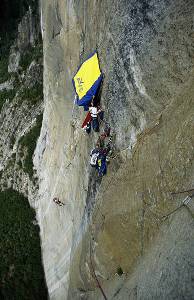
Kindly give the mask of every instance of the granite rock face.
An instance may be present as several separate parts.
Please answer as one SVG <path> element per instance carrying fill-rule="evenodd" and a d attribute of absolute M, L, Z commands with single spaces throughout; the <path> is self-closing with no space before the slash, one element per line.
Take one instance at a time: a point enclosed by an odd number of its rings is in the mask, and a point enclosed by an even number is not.
<path fill-rule="evenodd" d="M 95 1 L 41 0 L 41 22 L 44 50 L 44 90 L 45 104 L 42 129 L 35 155 L 34 162 L 39 178 L 38 219 L 41 230 L 43 260 L 50 299 L 105 299 L 97 286 L 97 279 L 109 299 L 183 299 L 192 299 L 194 293 L 192 268 L 194 261 L 193 228 L 194 224 L 192 206 L 181 206 L 185 194 L 172 195 L 171 192 L 193 188 L 194 171 L 193 156 L 194 142 L 193 127 L 194 123 L 193 100 L 194 89 L 193 80 L 194 37 L 193 26 L 194 4 L 192 0 L 167 1 L 163 0 L 125 1 Z M 105 118 L 111 125 L 115 138 L 114 156 L 109 164 L 107 176 L 100 180 L 89 165 L 89 153 L 98 138 L 94 133 L 87 137 L 80 128 L 84 115 L 82 109 L 75 106 L 74 101 L 75 96 L 71 80 L 79 64 L 97 48 L 102 70 L 105 76 L 101 96 L 101 103 L 105 110 Z M 66 204 L 61 208 L 52 201 L 56 196 Z"/>

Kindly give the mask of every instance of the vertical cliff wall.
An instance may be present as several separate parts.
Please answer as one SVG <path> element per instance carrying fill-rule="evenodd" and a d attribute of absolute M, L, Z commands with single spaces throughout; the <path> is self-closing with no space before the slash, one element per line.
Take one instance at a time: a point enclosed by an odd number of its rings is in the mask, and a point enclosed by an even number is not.
<path fill-rule="evenodd" d="M 193 162 L 193 65 L 194 49 L 193 23 L 194 5 L 192 0 L 163 1 L 89 1 L 41 0 L 41 21 L 44 50 L 44 88 L 45 106 L 41 133 L 34 161 L 39 177 L 38 220 L 41 228 L 42 250 L 47 283 L 51 299 L 104 299 L 96 284 L 95 273 L 109 299 L 152 299 L 158 296 L 162 299 L 182 298 L 191 299 L 193 292 L 192 280 L 193 276 L 193 233 L 192 198 L 189 203 L 190 208 L 183 206 L 167 218 L 163 217 L 180 206 L 185 195 L 172 196 L 171 192 L 193 188 L 194 167 Z M 101 67 L 105 75 L 101 98 L 101 102 L 105 110 L 105 119 L 110 123 L 115 135 L 115 146 L 114 155 L 108 168 L 108 175 L 100 180 L 89 165 L 89 153 L 97 138 L 97 134 L 85 135 L 80 128 L 84 115 L 83 111 L 74 104 L 74 93 L 71 80 L 79 64 L 97 48 Z M 56 196 L 66 204 L 61 208 L 52 201 Z"/>

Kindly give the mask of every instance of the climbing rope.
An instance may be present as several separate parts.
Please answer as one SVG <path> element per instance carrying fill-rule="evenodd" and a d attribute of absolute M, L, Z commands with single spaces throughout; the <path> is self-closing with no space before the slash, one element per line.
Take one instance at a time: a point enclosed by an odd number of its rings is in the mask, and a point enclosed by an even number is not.
<path fill-rule="evenodd" d="M 98 287 L 100 290 L 105 300 L 109 300 L 108 299 L 100 283 L 100 281 L 99 281 L 95 272 L 95 270 L 92 260 L 93 253 L 92 244 L 92 234 L 90 231 L 90 263 L 92 271 L 92 273 L 91 271 L 92 276 L 96 282 Z"/>
<path fill-rule="evenodd" d="M 186 197 L 181 204 L 182 205 L 180 205 L 175 209 L 169 213 L 163 216 L 162 219 L 166 220 L 167 218 L 182 207 L 187 205 L 194 196 L 194 194 L 191 195 Z"/>
<path fill-rule="evenodd" d="M 186 190 L 175 192 L 171 192 L 171 195 L 173 195 L 185 193 L 194 191 L 194 187 L 193 189 Z"/>

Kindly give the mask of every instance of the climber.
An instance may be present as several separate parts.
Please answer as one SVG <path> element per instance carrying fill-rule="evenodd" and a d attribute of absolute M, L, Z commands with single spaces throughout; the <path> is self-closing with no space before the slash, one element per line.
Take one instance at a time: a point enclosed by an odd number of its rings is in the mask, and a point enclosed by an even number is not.
<path fill-rule="evenodd" d="M 106 137 L 106 134 L 104 133 L 102 133 L 99 137 L 97 141 L 97 145 L 101 148 L 105 147 L 104 146 L 105 141 Z"/>
<path fill-rule="evenodd" d="M 111 151 L 112 153 L 113 146 L 112 142 L 112 138 L 110 135 L 109 138 L 106 144 L 105 143 L 105 147 L 108 155 L 109 154 L 110 154 Z"/>
<path fill-rule="evenodd" d="M 93 149 L 90 154 L 91 158 L 90 160 L 90 164 L 92 167 L 96 167 L 97 169 L 97 162 L 99 154 L 99 146 L 97 145 L 95 146 L 97 147 Z"/>
<path fill-rule="evenodd" d="M 98 172 L 98 176 L 101 176 L 106 175 L 107 169 L 106 162 L 106 158 L 107 152 L 106 154 L 106 149 L 102 149 L 99 153 L 99 155 L 97 161 Z"/>
<path fill-rule="evenodd" d="M 90 134 L 91 130 L 91 122 L 87 122 L 87 124 L 85 125 L 83 129 L 84 129 L 87 134 Z"/>
<path fill-rule="evenodd" d="M 60 199 L 56 197 L 52 199 L 54 200 L 53 201 L 60 206 L 66 205 L 64 203 L 59 200 Z"/>
<path fill-rule="evenodd" d="M 104 147 L 106 138 L 109 137 L 110 137 L 110 131 L 111 129 L 108 123 L 106 123 L 104 130 L 105 131 L 101 134 L 100 135 L 97 141 L 97 143 L 101 148 Z"/>
<path fill-rule="evenodd" d="M 107 148 L 107 146 L 111 148 L 112 140 L 110 135 L 110 131 L 111 129 L 109 125 L 106 125 L 104 129 L 104 132 L 101 134 L 100 135 L 97 141 L 97 145 L 101 148 L 105 148 L 103 147 Z M 107 144 L 107 139 L 109 136 L 108 142 Z"/>
<path fill-rule="evenodd" d="M 104 117 L 104 109 L 103 111 L 98 103 L 97 107 L 99 120 L 102 121 L 103 121 Z"/>
<path fill-rule="evenodd" d="M 106 137 L 109 137 L 110 135 L 111 128 L 109 124 L 106 122 L 105 125 L 104 132 L 106 135 Z"/>
<path fill-rule="evenodd" d="M 106 154 L 106 162 L 110 162 L 110 160 L 112 152 L 112 146 L 111 142 L 108 142 L 108 143 L 105 148 Z"/>
<path fill-rule="evenodd" d="M 89 112 L 91 113 L 92 121 L 91 120 L 93 130 L 97 132 L 99 131 L 99 126 L 98 115 L 102 110 L 99 108 L 95 107 L 93 102 L 94 98 L 94 96 L 91 102 L 91 106 L 89 108 Z"/>

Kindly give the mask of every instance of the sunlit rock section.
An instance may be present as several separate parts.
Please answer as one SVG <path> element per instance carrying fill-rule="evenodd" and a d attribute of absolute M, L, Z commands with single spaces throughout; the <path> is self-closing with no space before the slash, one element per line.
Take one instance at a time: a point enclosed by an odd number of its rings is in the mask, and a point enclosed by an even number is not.
<path fill-rule="evenodd" d="M 67 297 L 69 281 L 69 269 L 73 230 L 73 226 L 78 227 L 81 221 L 87 193 L 87 181 L 89 169 L 87 160 L 88 150 L 87 145 L 89 142 L 80 130 L 80 120 L 75 106 L 74 108 L 74 94 L 71 82 L 71 78 L 79 63 L 80 35 L 81 30 L 72 4 L 68 1 L 55 2 L 51 1 L 43 1 L 41 10 L 42 12 L 42 27 L 44 50 L 44 88 L 45 106 L 41 136 L 38 145 L 34 162 L 40 178 L 39 208 L 38 217 L 41 230 L 42 246 L 44 265 L 47 283 L 51 299 L 63 299 Z M 53 201 L 53 197 L 59 197 L 60 200 L 65 203 L 64 207 L 57 206 Z"/>
<path fill-rule="evenodd" d="M 166 259 L 166 251 L 177 243 L 170 243 L 172 231 L 169 226 L 168 219 L 162 218 L 182 203 L 184 195 L 172 196 L 170 192 L 191 188 L 194 174 L 193 161 L 193 70 L 193 21 L 194 5 L 193 1 L 155 1 L 50 1 L 42 0 L 41 7 L 42 16 L 41 21 L 44 49 L 44 84 L 45 106 L 42 129 L 34 161 L 40 180 L 38 217 L 41 230 L 42 248 L 46 278 L 51 299 L 103 299 L 96 282 L 94 271 L 109 298 L 117 296 L 119 282 L 137 275 L 143 266 L 137 267 L 145 259 L 146 271 L 158 270 L 158 265 L 153 266 L 147 256 L 155 251 L 158 243 L 156 239 L 161 226 L 167 243 L 161 258 L 162 264 Z M 80 127 L 84 115 L 83 111 L 74 104 L 74 93 L 71 80 L 79 64 L 97 48 L 101 67 L 105 75 L 102 92 L 101 103 L 105 110 L 105 119 L 110 122 L 115 136 L 115 152 L 108 168 L 108 175 L 100 180 L 89 166 L 88 157 L 91 148 L 97 140 L 97 135 L 85 136 Z M 193 226 L 192 216 L 183 208 L 176 213 L 181 215 L 174 221 L 178 229 L 184 219 Z M 171 285 L 174 290 L 176 280 L 182 280 L 176 268 L 164 285 Z M 188 235 L 189 260 L 193 262 L 192 235 Z M 140 292 L 136 293 L 138 299 L 143 299 L 144 285 L 138 282 Z M 151 289 L 148 299 L 152 299 L 156 285 L 150 285 L 146 282 L 145 287 Z M 58 197 L 65 205 L 61 207 L 52 202 L 54 197 Z M 183 250 L 176 252 L 177 261 L 183 261 Z M 184 276 L 183 280 L 187 286 L 191 287 L 191 277 Z M 175 234 L 174 239 L 182 238 L 189 228 L 185 226 L 180 237 Z M 168 272 L 170 262 L 164 266 L 164 273 Z M 168 295 L 180 297 L 184 291 L 179 294 L 172 293 Z M 126 286 L 130 285 L 135 289 L 136 280 Z M 119 294 L 127 299 L 131 293 L 124 294 Z M 144 270 L 142 277 L 147 275 Z M 174 218 L 172 213 L 170 220 Z"/>

